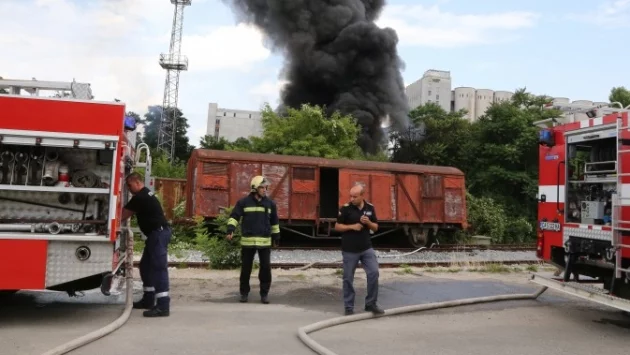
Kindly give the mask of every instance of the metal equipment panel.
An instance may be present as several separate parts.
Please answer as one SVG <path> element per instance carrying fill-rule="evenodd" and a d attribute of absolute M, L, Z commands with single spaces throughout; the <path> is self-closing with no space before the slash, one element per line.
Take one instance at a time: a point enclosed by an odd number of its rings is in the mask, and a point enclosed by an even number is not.
<path fill-rule="evenodd" d="M 94 242 L 90 243 L 80 242 L 56 241 L 50 241 L 48 244 L 46 269 L 46 287 L 50 287 L 72 281 L 107 272 L 112 270 L 112 259 L 113 247 L 111 243 L 107 242 Z"/>

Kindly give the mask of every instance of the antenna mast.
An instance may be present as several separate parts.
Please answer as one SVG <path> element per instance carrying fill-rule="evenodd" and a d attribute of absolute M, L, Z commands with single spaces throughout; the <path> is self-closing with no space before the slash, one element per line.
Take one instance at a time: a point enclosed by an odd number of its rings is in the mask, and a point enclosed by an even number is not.
<path fill-rule="evenodd" d="M 160 66 L 167 71 L 166 75 L 163 102 L 160 120 L 158 136 L 158 150 L 165 154 L 169 162 L 173 161 L 175 146 L 176 125 L 178 117 L 177 109 L 180 71 L 186 71 L 188 68 L 188 58 L 181 54 L 181 43 L 182 39 L 184 7 L 191 5 L 191 0 L 170 0 L 175 6 L 169 52 L 166 54 L 162 53 L 159 60 Z"/>

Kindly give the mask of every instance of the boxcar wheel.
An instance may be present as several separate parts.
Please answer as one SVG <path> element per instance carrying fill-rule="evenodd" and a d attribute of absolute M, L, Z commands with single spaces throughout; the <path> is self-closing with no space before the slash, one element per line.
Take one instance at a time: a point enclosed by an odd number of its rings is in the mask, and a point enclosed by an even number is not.
<path fill-rule="evenodd" d="M 408 230 L 407 235 L 407 240 L 411 247 L 416 248 L 418 248 L 426 246 L 428 239 L 428 237 L 429 229 L 426 229 L 422 232 L 418 229 L 413 228 Z"/>

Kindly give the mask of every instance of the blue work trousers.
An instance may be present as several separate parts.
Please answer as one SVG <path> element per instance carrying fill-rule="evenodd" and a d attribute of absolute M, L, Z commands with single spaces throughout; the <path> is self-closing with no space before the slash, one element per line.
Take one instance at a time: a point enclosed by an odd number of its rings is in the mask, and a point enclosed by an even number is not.
<path fill-rule="evenodd" d="M 171 239 L 171 229 L 167 227 L 163 227 L 152 232 L 148 235 L 140 262 L 139 268 L 144 291 L 143 300 L 152 305 L 157 302 L 157 307 L 162 310 L 169 310 L 170 306 L 168 266 L 168 245 Z"/>
<path fill-rule="evenodd" d="M 354 308 L 355 292 L 353 282 L 356 268 L 360 260 L 367 277 L 367 295 L 365 299 L 365 306 L 375 305 L 378 297 L 378 289 L 379 267 L 375 251 L 371 248 L 362 252 L 356 253 L 342 251 L 343 261 L 343 290 L 344 306 L 346 310 L 351 310 Z"/>

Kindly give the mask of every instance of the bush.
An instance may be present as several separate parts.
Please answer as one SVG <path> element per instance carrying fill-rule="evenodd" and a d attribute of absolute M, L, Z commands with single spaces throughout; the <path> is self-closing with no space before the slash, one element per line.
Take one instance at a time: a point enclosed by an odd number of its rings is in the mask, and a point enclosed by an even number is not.
<path fill-rule="evenodd" d="M 231 241 L 228 241 L 225 237 L 227 233 L 227 221 L 231 212 L 232 208 L 224 210 L 212 223 L 213 226 L 211 234 L 202 217 L 195 217 L 197 223 L 195 227 L 195 242 L 199 248 L 209 260 L 211 269 L 231 269 L 241 267 L 240 246 L 240 237 L 241 235 L 240 226 L 236 228 Z"/>
<path fill-rule="evenodd" d="M 490 197 L 476 197 L 467 192 L 467 204 L 468 222 L 470 226 L 470 231 L 475 235 L 483 235 L 491 237 L 493 243 L 499 243 L 503 242 L 508 222 L 503 207 Z"/>
<path fill-rule="evenodd" d="M 536 236 L 534 227 L 526 218 L 522 217 L 509 219 L 507 225 L 504 238 L 504 243 L 512 243 L 517 244 L 532 241 Z"/>

